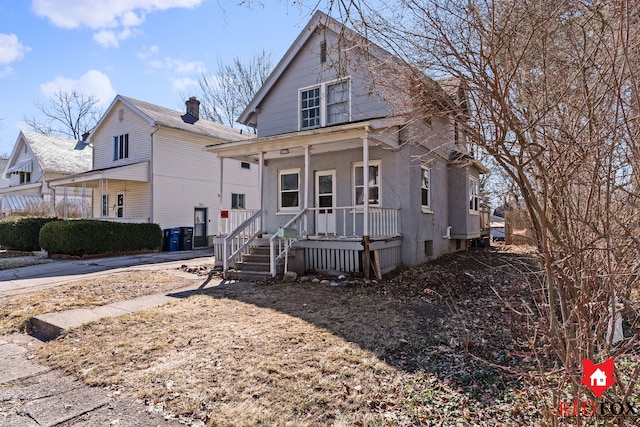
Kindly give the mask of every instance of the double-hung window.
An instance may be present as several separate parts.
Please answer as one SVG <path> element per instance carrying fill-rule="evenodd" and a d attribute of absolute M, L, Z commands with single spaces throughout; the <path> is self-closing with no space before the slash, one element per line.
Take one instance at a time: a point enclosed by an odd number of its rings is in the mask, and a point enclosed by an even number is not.
<path fill-rule="evenodd" d="M 302 119 L 301 127 L 302 129 L 319 127 L 321 122 L 320 121 L 320 87 L 315 87 L 301 91 L 301 121 Z"/>
<path fill-rule="evenodd" d="M 423 212 L 431 212 L 431 182 L 430 169 L 425 166 L 421 166 L 421 208 Z"/>
<path fill-rule="evenodd" d="M 299 94 L 300 104 L 300 129 L 310 129 L 339 123 L 348 122 L 350 119 L 350 80 L 348 78 L 327 82 L 311 87 L 301 89 Z"/>
<path fill-rule="evenodd" d="M 124 159 L 129 157 L 129 134 L 122 134 L 124 135 L 114 136 L 113 139 L 113 161 L 117 160 Z"/>
<path fill-rule="evenodd" d="M 472 213 L 478 213 L 479 209 L 479 183 L 476 178 L 470 177 L 469 180 L 469 211 Z"/>
<path fill-rule="evenodd" d="M 232 193 L 231 196 L 231 209 L 245 209 L 245 194 L 240 194 Z"/>
<path fill-rule="evenodd" d="M 346 122 L 349 120 L 349 80 L 342 80 L 335 83 L 327 84 L 327 124 L 332 124 Z"/>
<path fill-rule="evenodd" d="M 300 204 L 300 169 L 293 169 L 291 170 L 282 170 L 278 172 L 278 206 L 280 211 L 298 211 Z"/>
<path fill-rule="evenodd" d="M 380 160 L 373 160 L 369 162 L 369 174 L 368 178 L 369 200 L 369 205 L 380 205 L 380 184 L 381 180 L 380 171 Z M 353 163 L 354 201 L 354 205 L 364 205 L 364 191 L 365 187 L 364 178 L 364 167 L 362 162 Z"/>

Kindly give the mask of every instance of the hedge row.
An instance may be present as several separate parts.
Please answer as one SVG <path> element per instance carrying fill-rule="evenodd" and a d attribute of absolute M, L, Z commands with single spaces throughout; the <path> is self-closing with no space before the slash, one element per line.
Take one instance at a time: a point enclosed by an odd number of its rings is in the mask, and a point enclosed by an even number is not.
<path fill-rule="evenodd" d="M 144 224 L 122 223 L 93 220 L 74 220 L 70 221 L 60 221 L 50 222 L 43 226 L 40 232 L 40 244 L 43 249 L 47 250 L 49 254 L 63 254 L 76 256 L 127 252 L 145 250 L 160 250 L 162 243 L 162 232 L 158 224 Z"/>
<path fill-rule="evenodd" d="M 0 246 L 15 250 L 26 251 L 35 251 L 40 250 L 39 236 L 41 228 L 46 224 L 56 220 L 56 218 L 26 217 L 11 217 L 0 220 Z"/>

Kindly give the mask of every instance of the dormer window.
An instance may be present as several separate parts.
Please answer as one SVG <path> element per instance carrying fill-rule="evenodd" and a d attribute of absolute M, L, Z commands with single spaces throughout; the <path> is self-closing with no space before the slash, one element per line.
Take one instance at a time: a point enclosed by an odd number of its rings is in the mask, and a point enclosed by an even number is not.
<path fill-rule="evenodd" d="M 300 129 L 310 129 L 339 123 L 348 122 L 350 119 L 350 79 L 347 78 L 323 83 L 319 85 L 302 89 L 299 91 L 300 107 Z"/>

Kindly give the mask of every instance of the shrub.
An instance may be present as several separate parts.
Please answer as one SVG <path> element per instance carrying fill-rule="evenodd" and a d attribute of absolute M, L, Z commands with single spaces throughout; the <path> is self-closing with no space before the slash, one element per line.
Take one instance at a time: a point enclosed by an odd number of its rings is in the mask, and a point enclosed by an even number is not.
<path fill-rule="evenodd" d="M 158 224 L 146 224 L 122 223 L 93 220 L 73 220 L 71 221 L 58 221 L 52 222 L 43 227 L 40 232 L 40 245 L 51 254 L 62 254 L 78 256 L 98 254 L 105 254 L 146 250 L 157 250 L 161 248 L 162 232 Z"/>
<path fill-rule="evenodd" d="M 39 235 L 41 228 L 46 224 L 56 220 L 56 218 L 30 217 L 11 217 L 0 220 L 0 245 L 11 249 L 25 251 L 33 251 L 40 250 Z"/>

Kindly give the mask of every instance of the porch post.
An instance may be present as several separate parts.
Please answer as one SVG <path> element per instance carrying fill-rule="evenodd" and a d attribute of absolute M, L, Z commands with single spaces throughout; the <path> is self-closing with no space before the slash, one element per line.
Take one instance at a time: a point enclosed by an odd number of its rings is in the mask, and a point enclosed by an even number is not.
<path fill-rule="evenodd" d="M 258 174 L 258 186 L 260 197 L 260 203 L 259 208 L 261 212 L 260 217 L 260 229 L 264 232 L 264 216 L 263 203 L 264 197 L 263 184 L 264 162 L 265 153 L 260 151 L 259 155 Z"/>
<path fill-rule="evenodd" d="M 305 185 L 305 189 L 303 207 L 306 212 L 309 204 L 309 200 L 310 178 L 310 146 L 305 144 L 304 151 L 304 166 L 305 170 L 304 173 Z M 308 214 L 304 214 L 304 230 L 308 235 Z"/>
<path fill-rule="evenodd" d="M 369 156 L 368 133 L 363 138 L 363 218 L 363 270 L 365 279 L 369 278 L 370 255 L 369 236 L 369 168 Z"/>
<path fill-rule="evenodd" d="M 223 234 L 221 212 L 223 208 L 223 192 L 224 188 L 223 183 L 223 158 L 219 157 L 220 164 L 219 173 L 219 183 L 218 204 L 219 208 L 217 222 L 218 235 L 220 236 Z M 231 231 L 226 229 L 227 233 Z"/>
<path fill-rule="evenodd" d="M 363 235 L 368 237 L 369 233 L 369 184 L 368 186 L 369 178 L 369 151 L 368 138 L 366 135 L 363 139 L 363 185 L 363 211 L 364 215 L 363 222 Z"/>

